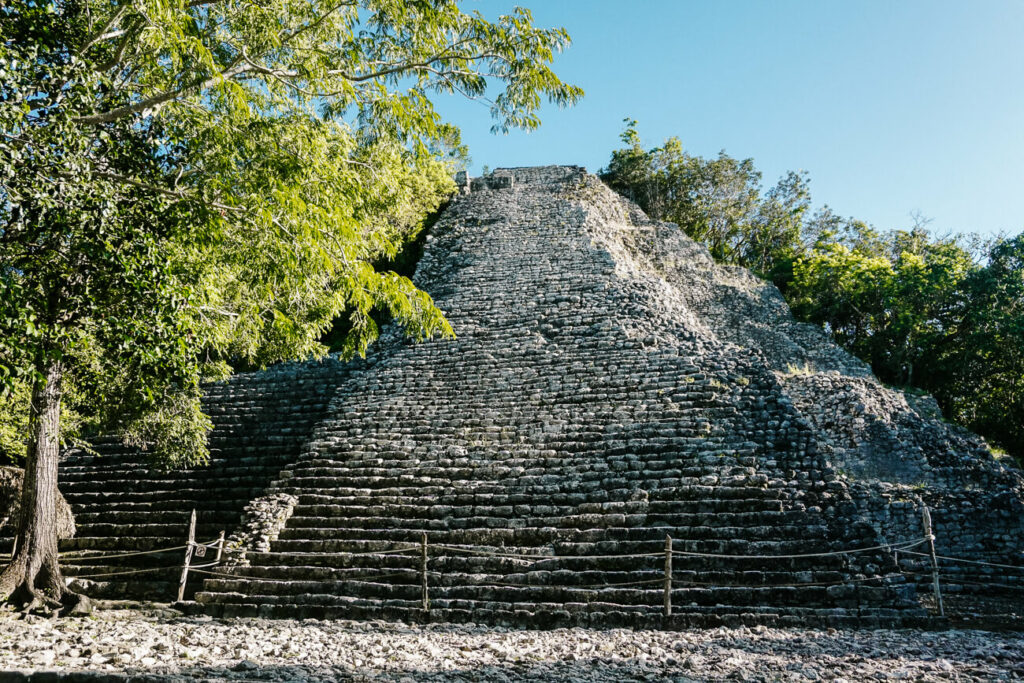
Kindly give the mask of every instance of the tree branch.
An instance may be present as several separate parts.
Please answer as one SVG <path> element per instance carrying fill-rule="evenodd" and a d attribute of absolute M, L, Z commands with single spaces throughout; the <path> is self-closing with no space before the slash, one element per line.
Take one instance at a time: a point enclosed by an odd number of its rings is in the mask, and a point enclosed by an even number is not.
<path fill-rule="evenodd" d="M 149 97 L 134 104 L 121 107 L 108 111 L 74 118 L 76 122 L 86 124 L 94 124 L 109 123 L 140 112 L 158 107 L 189 93 L 203 90 L 207 88 L 246 72 L 252 69 L 248 64 L 241 64 L 241 56 L 225 69 L 213 76 L 203 79 L 197 79 L 190 84 Z"/>

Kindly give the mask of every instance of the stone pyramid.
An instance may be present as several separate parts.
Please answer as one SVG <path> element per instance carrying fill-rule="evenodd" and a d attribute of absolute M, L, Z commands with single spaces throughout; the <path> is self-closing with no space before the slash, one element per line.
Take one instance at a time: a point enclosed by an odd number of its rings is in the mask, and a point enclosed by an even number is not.
<path fill-rule="evenodd" d="M 921 507 L 931 506 L 939 552 L 1020 564 L 1024 491 L 1020 475 L 996 463 L 980 438 L 942 422 L 934 401 L 888 389 L 819 330 L 794 321 L 778 291 L 741 268 L 719 266 L 674 225 L 652 221 L 579 167 L 503 168 L 484 178 L 467 180 L 430 233 L 414 279 L 444 311 L 458 338 L 413 344 L 388 329 L 364 362 L 291 364 L 210 387 L 206 405 L 214 420 L 212 467 L 187 473 L 151 473 L 110 441 L 103 459 L 70 453 L 62 470 L 63 491 L 78 515 L 79 537 L 66 542 L 72 572 L 93 592 L 119 594 L 118 581 L 102 578 L 119 568 L 99 551 L 180 546 L 188 511 L 198 508 L 201 540 L 227 528 L 245 560 L 206 576 L 194 607 L 215 615 L 429 619 L 541 625 L 703 625 L 729 623 L 845 625 L 907 624 L 924 618 L 917 593 L 924 546 L 900 546 L 922 538 Z M 133 592 L 163 593 L 176 578 L 170 555 L 131 559 Z M 665 616 L 666 536 L 672 550 L 671 616 Z"/>

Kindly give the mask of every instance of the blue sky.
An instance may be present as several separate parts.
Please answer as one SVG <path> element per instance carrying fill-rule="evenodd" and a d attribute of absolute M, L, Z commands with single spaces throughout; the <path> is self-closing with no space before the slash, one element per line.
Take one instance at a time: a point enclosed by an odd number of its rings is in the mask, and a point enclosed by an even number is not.
<path fill-rule="evenodd" d="M 884 229 L 909 226 L 915 210 L 932 219 L 933 231 L 1021 232 L 1024 220 L 1024 0 L 947 1 L 943 0 L 702 0 L 470 0 L 463 4 L 492 18 L 518 4 L 532 9 L 537 26 L 566 26 L 575 44 L 554 63 L 557 74 L 587 91 L 583 102 L 570 110 L 545 107 L 540 131 L 492 136 L 486 105 L 452 99 L 438 101 L 440 112 L 461 127 L 472 154 L 474 175 L 486 164 L 491 167 L 554 163 L 581 164 L 594 171 L 606 164 L 626 117 L 636 118 L 646 147 L 658 146 L 668 136 L 678 135 L 688 151 L 708 157 L 723 149 L 734 157 L 753 157 L 768 186 L 789 169 L 809 171 L 815 207 L 824 204 Z"/>

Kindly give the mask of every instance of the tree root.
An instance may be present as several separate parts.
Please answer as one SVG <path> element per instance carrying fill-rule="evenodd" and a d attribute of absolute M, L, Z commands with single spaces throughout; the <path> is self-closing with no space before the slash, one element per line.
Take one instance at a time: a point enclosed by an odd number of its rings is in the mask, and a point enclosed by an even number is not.
<path fill-rule="evenodd" d="M 5 602 L 24 614 L 40 614 L 65 616 L 87 614 L 92 611 L 92 603 L 87 597 L 71 591 L 66 588 L 55 562 L 44 562 L 38 567 L 31 567 L 25 559 L 21 561 L 15 560 L 0 573 L 0 602 Z"/>

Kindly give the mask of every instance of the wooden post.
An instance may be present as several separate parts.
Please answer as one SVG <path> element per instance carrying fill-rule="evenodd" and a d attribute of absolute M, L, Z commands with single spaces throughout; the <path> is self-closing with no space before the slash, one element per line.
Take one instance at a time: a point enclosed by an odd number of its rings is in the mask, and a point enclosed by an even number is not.
<path fill-rule="evenodd" d="M 223 553 L 225 542 L 225 530 L 220 531 L 217 543 L 217 552 L 215 558 L 215 562 L 218 566 L 221 561 Z"/>
<path fill-rule="evenodd" d="M 928 540 L 930 557 L 931 558 L 933 579 L 933 589 L 939 612 L 939 615 L 944 617 L 944 607 L 940 590 L 939 573 L 934 542 L 935 537 L 933 533 L 931 517 L 930 512 L 927 506 L 923 506 L 922 510 L 922 514 L 925 536 Z"/>
<path fill-rule="evenodd" d="M 194 549 L 195 543 L 196 511 L 193 509 L 191 516 L 185 557 L 177 595 L 177 602 L 183 602 L 189 569 Z"/>
<path fill-rule="evenodd" d="M 665 539 L 664 582 L 664 616 L 670 617 L 672 613 L 671 595 L 672 585 L 672 538 L 667 534 Z"/>
<path fill-rule="evenodd" d="M 421 546 L 421 574 L 422 596 L 422 608 L 425 612 L 429 612 L 428 578 L 427 571 L 428 556 L 427 535 L 425 530 L 422 535 Z"/>

